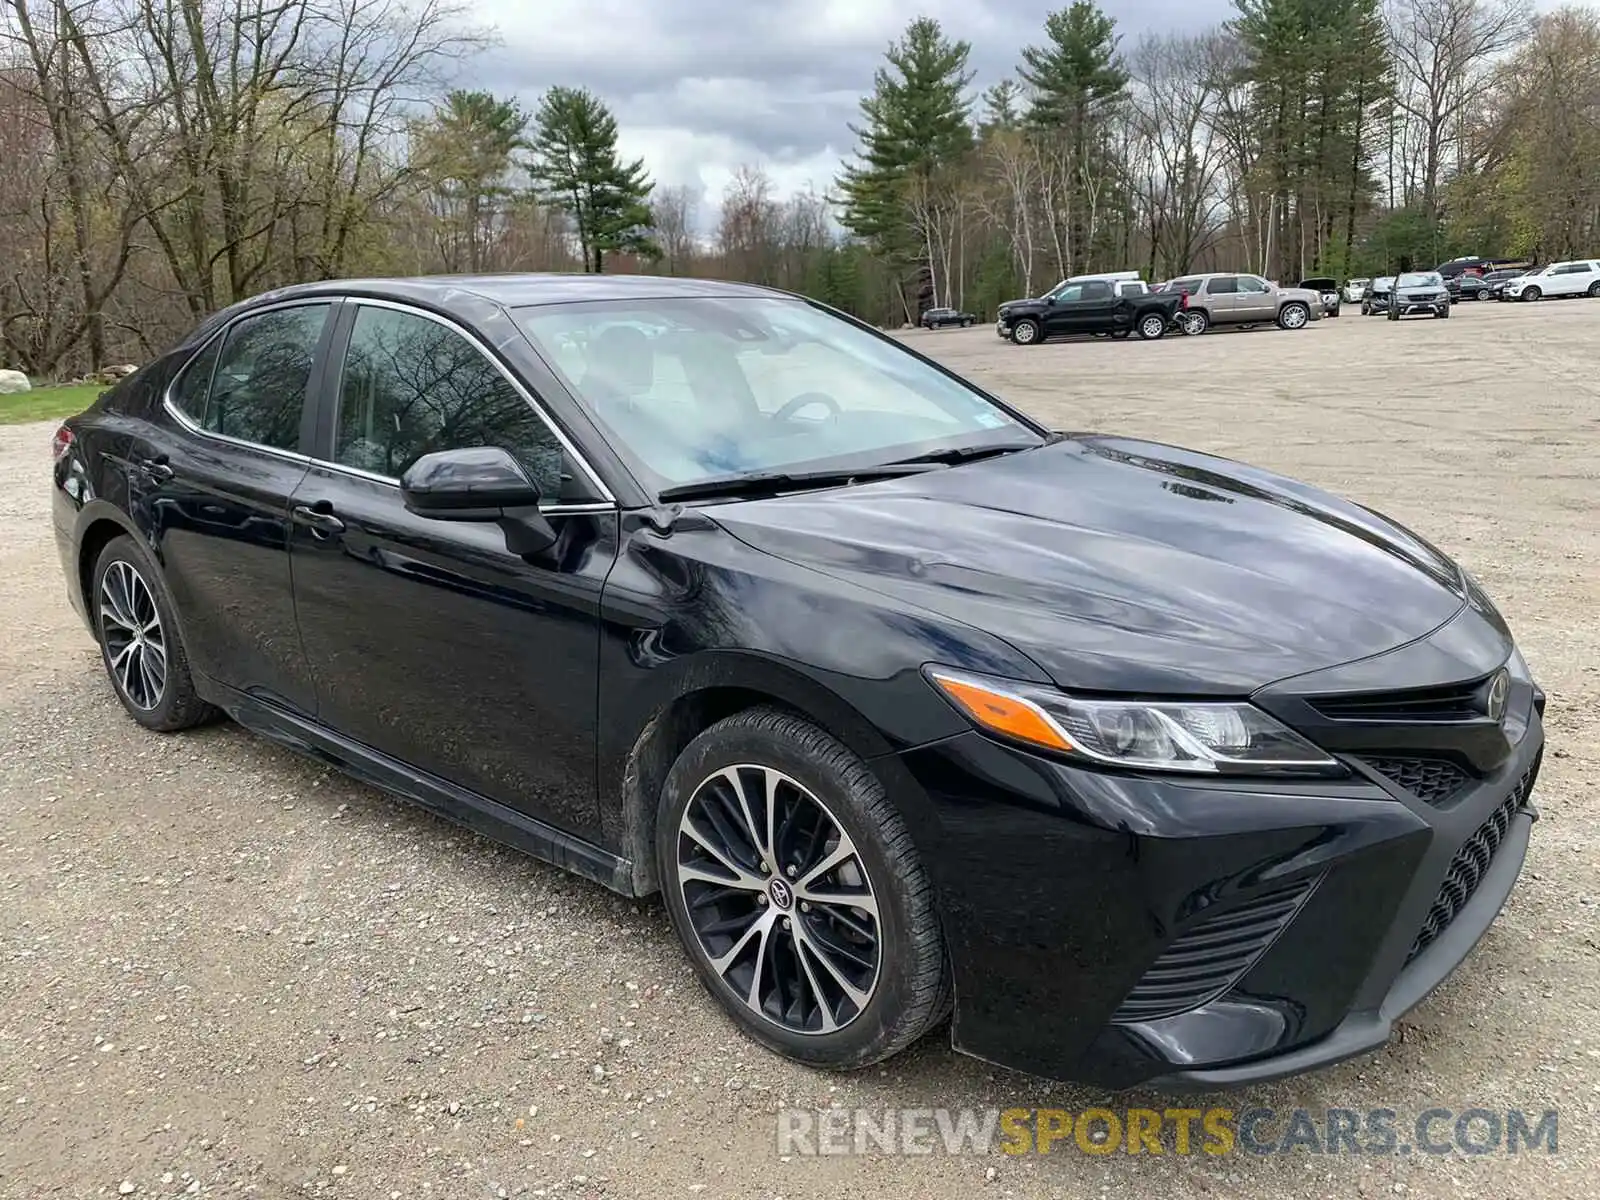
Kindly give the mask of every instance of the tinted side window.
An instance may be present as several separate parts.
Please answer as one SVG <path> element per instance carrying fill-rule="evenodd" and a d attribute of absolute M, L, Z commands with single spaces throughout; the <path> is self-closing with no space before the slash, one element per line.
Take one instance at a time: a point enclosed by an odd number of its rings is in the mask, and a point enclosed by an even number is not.
<path fill-rule="evenodd" d="M 1081 300 L 1098 300 L 1109 298 L 1112 294 L 1112 288 L 1110 283 L 1102 281 L 1090 281 L 1082 284 Z"/>
<path fill-rule="evenodd" d="M 504 447 L 519 459 L 544 497 L 561 496 L 564 450 L 552 431 L 492 362 L 457 332 L 432 319 L 390 309 L 363 306 L 357 313 L 343 370 L 335 457 L 338 463 L 396 479 L 421 455 L 441 450 L 488 446 Z"/>
<path fill-rule="evenodd" d="M 288 450 L 298 449 L 302 411 L 306 399 L 315 353 L 330 306 L 310 305 L 269 311 L 237 322 L 225 336 L 201 422 L 206 430 L 261 445 Z"/>
<path fill-rule="evenodd" d="M 175 406 L 188 418 L 199 425 L 203 420 L 207 394 L 221 345 L 222 338 L 213 338 L 211 342 L 183 368 L 171 388 L 170 397 Z"/>
<path fill-rule="evenodd" d="M 1206 285 L 1206 293 L 1210 295 L 1235 294 L 1238 290 L 1238 282 L 1237 277 L 1225 276 L 1210 279 Z"/>

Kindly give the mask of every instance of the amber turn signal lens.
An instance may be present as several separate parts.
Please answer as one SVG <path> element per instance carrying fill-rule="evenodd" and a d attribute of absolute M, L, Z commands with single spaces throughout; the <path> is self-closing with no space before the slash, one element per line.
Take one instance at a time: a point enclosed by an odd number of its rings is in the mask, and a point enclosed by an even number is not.
<path fill-rule="evenodd" d="M 1071 751 L 1075 748 L 1038 707 L 1023 699 L 987 688 L 973 681 L 930 671 L 929 675 L 938 687 L 971 719 L 982 728 L 1001 735 L 1058 751 Z"/>

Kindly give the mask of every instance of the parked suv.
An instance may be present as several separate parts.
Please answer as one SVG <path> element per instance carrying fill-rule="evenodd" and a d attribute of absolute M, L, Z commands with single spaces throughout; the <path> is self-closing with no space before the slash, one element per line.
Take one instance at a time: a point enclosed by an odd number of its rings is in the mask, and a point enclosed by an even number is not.
<path fill-rule="evenodd" d="M 947 307 L 936 307 L 928 310 L 922 314 L 919 323 L 923 328 L 932 329 L 950 326 L 970 327 L 977 319 L 974 314 Z"/>
<path fill-rule="evenodd" d="M 1600 297 L 1600 260 L 1579 260 L 1554 263 L 1537 272 L 1531 272 L 1512 281 L 1507 285 L 1504 293 L 1508 299 L 1532 301 L 1547 298 L 1581 296 Z"/>
<path fill-rule="evenodd" d="M 1188 303 L 1179 315 L 1179 324 L 1187 335 L 1198 335 L 1213 325 L 1245 326 L 1272 322 L 1285 329 L 1299 329 L 1322 316 L 1323 301 L 1320 293 L 1309 289 L 1280 287 L 1252 274 L 1209 273 L 1189 276 L 1171 281 L 1164 291 L 1186 295 Z"/>
<path fill-rule="evenodd" d="M 1387 318 L 1394 322 L 1411 313 L 1426 313 L 1436 318 L 1449 318 L 1451 309 L 1451 298 L 1444 278 L 1437 272 L 1410 272 L 1401 274 L 1396 280 L 1386 310 Z"/>

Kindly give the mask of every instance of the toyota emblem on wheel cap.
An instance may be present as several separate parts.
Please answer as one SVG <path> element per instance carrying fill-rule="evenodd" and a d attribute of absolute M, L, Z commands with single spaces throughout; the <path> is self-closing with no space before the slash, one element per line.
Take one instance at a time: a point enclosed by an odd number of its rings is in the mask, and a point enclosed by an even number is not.
<path fill-rule="evenodd" d="M 776 908 L 783 910 L 789 909 L 793 902 L 793 891 L 787 882 L 780 878 L 774 878 L 768 888 L 771 901 Z"/>
<path fill-rule="evenodd" d="M 1505 714 L 1509 690 L 1509 675 L 1503 668 L 1494 678 L 1490 685 L 1486 698 L 1486 714 L 1491 720 L 1499 722 Z"/>

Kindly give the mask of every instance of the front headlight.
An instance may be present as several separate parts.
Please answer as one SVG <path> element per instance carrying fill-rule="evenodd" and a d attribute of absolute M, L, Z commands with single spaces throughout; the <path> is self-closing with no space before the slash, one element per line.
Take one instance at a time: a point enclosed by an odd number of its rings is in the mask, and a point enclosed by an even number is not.
<path fill-rule="evenodd" d="M 1100 764 L 1142 770 L 1213 774 L 1256 774 L 1298 769 L 1322 772 L 1340 768 L 1336 760 L 1249 703 L 1084 699 L 1050 688 L 932 667 L 927 669 L 928 678 L 965 716 L 981 729 L 1011 741 Z"/>

